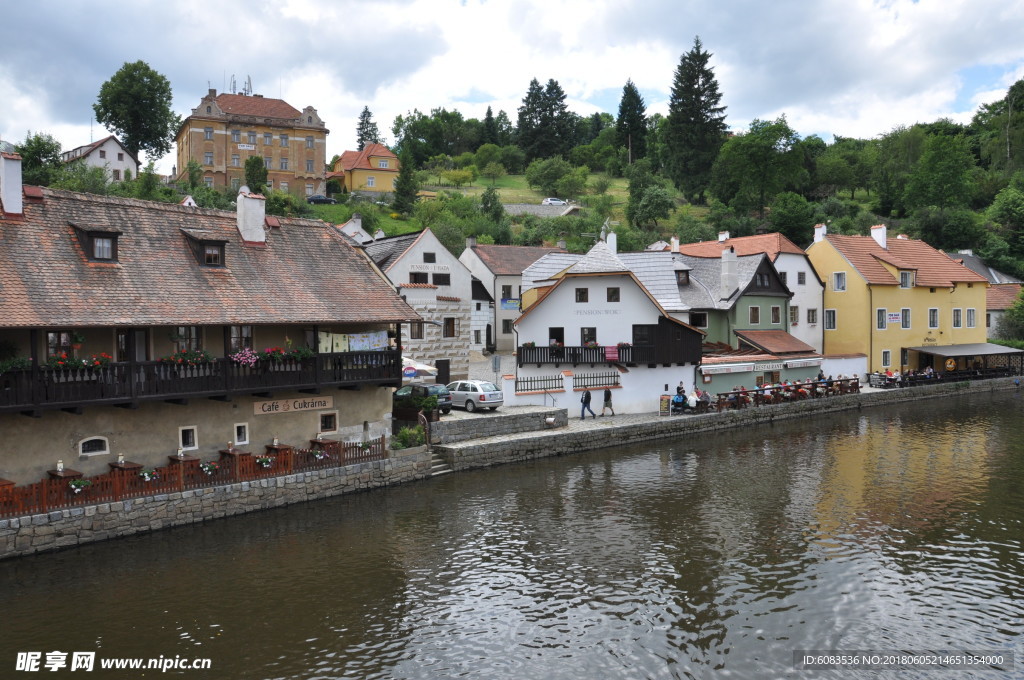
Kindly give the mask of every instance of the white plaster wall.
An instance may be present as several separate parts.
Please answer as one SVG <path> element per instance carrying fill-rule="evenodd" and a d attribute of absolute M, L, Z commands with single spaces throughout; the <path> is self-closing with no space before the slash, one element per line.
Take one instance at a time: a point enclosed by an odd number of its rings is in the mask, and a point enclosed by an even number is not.
<path fill-rule="evenodd" d="M 428 273 L 430 283 L 434 283 L 433 274 L 450 274 L 451 285 L 442 285 L 437 288 L 437 295 L 460 298 L 465 301 L 471 300 L 471 283 L 472 275 L 469 269 L 449 252 L 431 231 L 427 230 L 417 240 L 385 273 L 394 284 L 410 283 L 410 272 Z M 424 263 L 424 256 L 427 252 L 435 254 L 435 263 Z"/>
<path fill-rule="evenodd" d="M 822 372 L 827 376 L 831 376 L 836 377 L 841 374 L 847 377 L 859 377 L 864 384 L 867 385 L 868 364 L 866 356 L 852 357 L 830 357 L 826 356 L 821 367 Z"/>
<path fill-rule="evenodd" d="M 486 328 L 488 324 L 492 324 L 492 344 L 494 340 L 494 328 L 493 330 L 494 312 L 490 302 L 486 301 L 477 301 L 475 300 L 471 302 L 471 333 L 469 346 L 470 350 L 481 352 L 485 350 L 486 346 L 487 338 Z M 472 331 L 479 331 L 480 343 L 475 342 L 475 333 Z"/>
<path fill-rule="evenodd" d="M 789 325 L 787 319 L 787 329 L 791 335 L 813 347 L 819 353 L 823 351 L 823 318 L 824 314 L 823 289 L 807 256 L 781 252 L 774 264 L 778 271 L 786 273 L 787 288 L 794 294 L 788 305 L 799 307 L 799 323 L 795 326 Z M 818 310 L 818 322 L 814 324 L 807 324 L 807 311 L 810 307 Z M 805 285 L 798 284 L 799 273 L 805 273 Z"/>

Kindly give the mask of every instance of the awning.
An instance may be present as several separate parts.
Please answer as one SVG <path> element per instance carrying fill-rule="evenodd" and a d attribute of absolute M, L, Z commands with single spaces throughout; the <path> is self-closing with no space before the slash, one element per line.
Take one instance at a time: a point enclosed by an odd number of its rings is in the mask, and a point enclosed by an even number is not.
<path fill-rule="evenodd" d="M 729 364 L 707 365 L 702 365 L 700 368 L 702 375 L 722 374 L 746 372 L 752 372 L 754 369 L 754 363 L 743 363 L 741 364 Z"/>
<path fill-rule="evenodd" d="M 811 358 L 795 360 L 789 360 L 785 362 L 786 368 L 794 368 L 820 366 L 823 362 L 823 358 L 819 357 L 815 358 Z"/>
<path fill-rule="evenodd" d="M 933 346 L 928 345 L 924 346 L 905 348 L 911 351 L 945 357 L 1023 354 L 1024 350 L 1004 346 L 990 343 L 972 343 L 968 344 Z"/>

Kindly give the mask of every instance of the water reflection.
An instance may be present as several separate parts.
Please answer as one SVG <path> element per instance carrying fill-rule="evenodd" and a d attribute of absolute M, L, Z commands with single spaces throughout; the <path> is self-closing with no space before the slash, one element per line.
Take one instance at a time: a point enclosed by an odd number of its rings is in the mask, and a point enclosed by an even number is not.
<path fill-rule="evenodd" d="M 901 407 L 819 417 L 818 421 L 777 425 L 448 476 L 437 480 L 0 564 L 0 605 L 7 621 L 0 656 L 11 670 L 16 651 L 97 651 L 102 656 L 209 656 L 215 678 L 488 678 L 877 677 L 872 671 L 792 671 L 795 649 L 865 649 L 882 651 L 974 648 L 1015 650 L 1021 663 L 1024 494 L 1019 394 L 968 396 Z M 899 677 L 928 677 L 918 670 Z"/>

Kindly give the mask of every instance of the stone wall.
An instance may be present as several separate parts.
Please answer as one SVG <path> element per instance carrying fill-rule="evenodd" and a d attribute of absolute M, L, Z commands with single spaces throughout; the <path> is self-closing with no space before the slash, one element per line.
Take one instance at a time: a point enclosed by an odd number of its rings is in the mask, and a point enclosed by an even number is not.
<path fill-rule="evenodd" d="M 567 424 L 567 409 L 547 408 L 526 413 L 504 414 L 499 418 L 485 417 L 445 420 L 431 424 L 434 443 L 447 444 L 467 440 L 563 427 Z M 549 426 L 546 422 L 547 417 L 555 418 L 553 424 Z"/>
<path fill-rule="evenodd" d="M 422 479 L 430 477 L 431 457 L 425 446 L 391 452 L 391 457 L 383 460 L 260 480 L 73 508 L 41 514 L 0 520 L 0 559 L 19 556 L 214 519 Z"/>
<path fill-rule="evenodd" d="M 539 432 L 530 436 L 514 436 L 504 440 L 480 442 L 453 443 L 435 448 L 436 452 L 445 458 L 451 468 L 456 471 L 579 452 L 695 433 L 754 426 L 778 420 L 800 418 L 826 413 L 939 397 L 964 390 L 985 391 L 1014 388 L 1013 380 L 1008 379 L 968 383 L 947 383 L 930 386 L 880 391 L 809 400 L 776 406 L 750 407 L 740 410 L 685 416 L 668 416 L 656 420 L 576 431 L 571 430 Z"/>

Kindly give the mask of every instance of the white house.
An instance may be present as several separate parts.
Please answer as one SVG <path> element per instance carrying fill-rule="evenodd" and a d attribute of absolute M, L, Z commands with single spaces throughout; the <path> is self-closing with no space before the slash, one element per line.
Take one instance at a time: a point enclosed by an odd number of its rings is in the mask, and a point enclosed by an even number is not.
<path fill-rule="evenodd" d="M 494 301 L 487 289 L 479 279 L 474 276 L 472 282 L 471 338 L 470 343 L 470 350 L 482 353 L 494 347 Z"/>
<path fill-rule="evenodd" d="M 408 304 L 420 314 L 424 321 L 411 323 L 403 332 L 403 356 L 437 366 L 443 375 L 444 366 L 448 365 L 451 380 L 468 378 L 472 301 L 472 274 L 437 238 L 430 229 L 419 232 L 378 239 L 365 245 L 365 251 L 394 285 Z"/>
<path fill-rule="evenodd" d="M 513 323 L 520 313 L 520 298 L 522 290 L 522 274 L 525 269 L 543 256 L 553 252 L 566 252 L 564 247 L 555 248 L 501 245 L 477 245 L 475 238 L 470 237 L 459 259 L 484 286 L 494 301 L 493 327 L 495 331 L 494 344 L 498 352 L 510 352 L 515 350 L 515 334 Z"/>
<path fill-rule="evenodd" d="M 724 250 L 731 248 L 740 257 L 762 253 L 766 254 L 774 265 L 783 283 L 793 295 L 788 304 L 787 332 L 820 353 L 823 347 L 823 301 L 824 283 L 818 276 L 805 252 L 782 234 L 777 233 L 731 238 L 728 232 L 720 232 L 718 240 L 678 245 L 679 252 L 691 256 L 707 258 L 719 258 Z"/>
<path fill-rule="evenodd" d="M 82 160 L 87 166 L 105 168 L 109 180 L 116 182 L 138 177 L 140 165 L 138 159 L 125 148 L 115 136 L 109 136 L 101 140 L 71 150 L 61 154 L 61 159 L 66 163 Z"/>
<path fill-rule="evenodd" d="M 604 388 L 612 389 L 615 413 L 651 412 L 659 408 L 661 396 L 681 381 L 692 390 L 696 366 L 700 361 L 703 332 L 672 316 L 605 241 L 599 241 L 585 256 L 551 253 L 531 272 L 532 293 L 524 298 L 525 309 L 515 324 L 519 342 L 514 390 L 506 387 L 506 404 L 543 403 L 550 398 L 572 410 L 578 408 L 579 396 L 585 388 L 595 390 L 593 406 L 599 409 Z M 542 269 L 555 270 L 545 281 L 532 277 Z"/>

